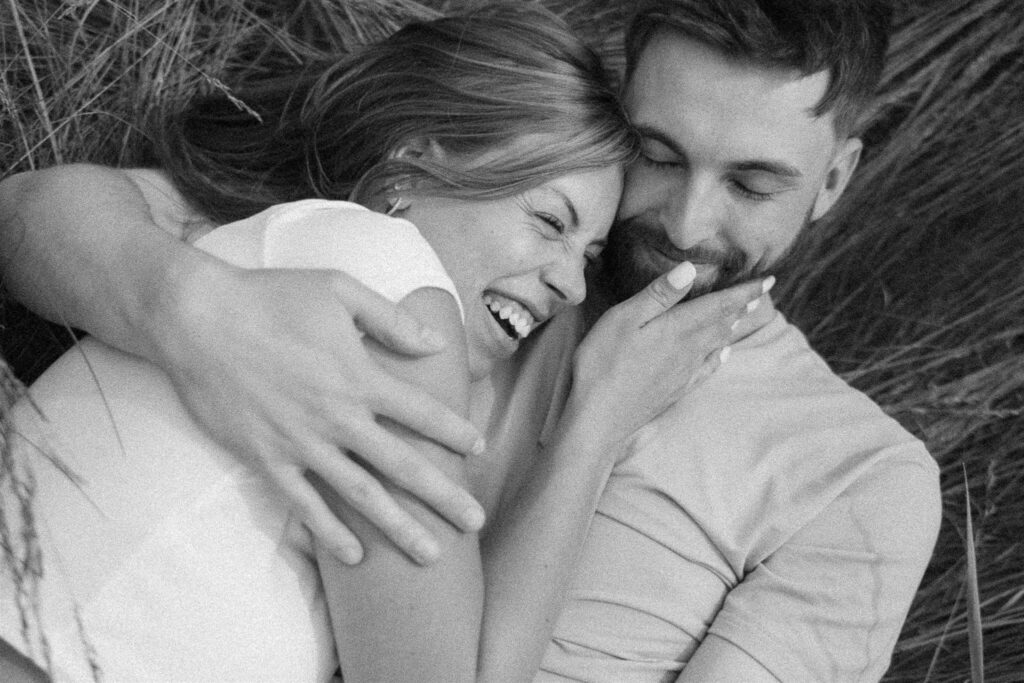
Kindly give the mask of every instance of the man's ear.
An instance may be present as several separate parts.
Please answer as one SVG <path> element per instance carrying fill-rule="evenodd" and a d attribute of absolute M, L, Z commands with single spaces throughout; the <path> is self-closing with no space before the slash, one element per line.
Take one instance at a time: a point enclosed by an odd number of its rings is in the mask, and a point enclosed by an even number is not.
<path fill-rule="evenodd" d="M 825 177 L 825 181 L 819 191 L 814 204 L 811 217 L 812 221 L 817 220 L 826 214 L 834 205 L 846 188 L 851 177 L 858 164 L 863 146 L 862 141 L 858 138 L 851 137 L 842 142 L 839 146 Z"/>

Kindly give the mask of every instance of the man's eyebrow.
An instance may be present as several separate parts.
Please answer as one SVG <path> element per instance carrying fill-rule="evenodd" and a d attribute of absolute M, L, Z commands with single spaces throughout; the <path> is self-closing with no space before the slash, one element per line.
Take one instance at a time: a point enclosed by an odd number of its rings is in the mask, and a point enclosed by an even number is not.
<path fill-rule="evenodd" d="M 787 178 L 796 179 L 801 178 L 803 175 L 801 171 L 795 167 L 780 161 L 770 160 L 751 160 L 737 163 L 732 165 L 733 169 L 739 172 L 747 172 L 752 171 L 769 173 Z"/>
<path fill-rule="evenodd" d="M 769 159 L 753 159 L 748 161 L 737 162 L 730 165 L 733 170 L 739 172 L 745 172 L 756 171 L 769 173 L 787 178 L 796 179 L 803 177 L 803 173 L 796 167 L 781 161 Z M 685 158 L 685 153 L 680 145 L 669 135 L 660 129 L 647 125 L 638 125 L 637 129 L 642 137 L 654 140 L 668 148 L 677 156 Z"/>

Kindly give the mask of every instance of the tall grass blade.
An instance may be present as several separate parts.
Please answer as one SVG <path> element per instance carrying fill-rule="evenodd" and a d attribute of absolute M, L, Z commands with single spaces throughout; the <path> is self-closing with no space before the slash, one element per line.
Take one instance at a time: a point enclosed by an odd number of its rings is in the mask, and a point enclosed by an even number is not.
<path fill-rule="evenodd" d="M 966 517 L 965 549 L 966 553 L 966 593 L 969 647 L 971 671 L 971 683 L 984 683 L 984 653 L 977 565 L 970 495 L 965 465 L 963 470 Z"/>

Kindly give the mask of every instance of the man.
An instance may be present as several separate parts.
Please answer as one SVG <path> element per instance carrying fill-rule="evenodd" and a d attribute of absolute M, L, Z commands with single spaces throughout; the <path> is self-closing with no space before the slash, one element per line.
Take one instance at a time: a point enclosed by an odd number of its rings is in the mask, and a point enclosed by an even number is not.
<path fill-rule="evenodd" d="M 599 503 L 568 602 L 540 676 L 614 680 L 664 679 L 682 671 L 681 680 L 873 680 L 882 675 L 938 531 L 937 469 L 920 444 L 832 374 L 780 315 L 769 326 L 736 346 L 730 363 L 626 443 Z M 473 450 L 474 429 L 431 407 L 424 411 L 364 360 L 351 321 L 373 334 L 400 340 L 398 351 L 430 351 L 391 319 L 393 311 L 342 279 L 321 274 L 228 274 L 161 231 L 148 232 L 151 248 L 110 254 L 110 248 L 139 238 L 140 225 L 159 223 L 180 234 L 182 220 L 194 218 L 160 196 L 165 188 L 110 171 L 84 178 L 69 169 L 1 184 L 3 206 L 32 230 L 5 232 L 7 254 L 20 247 L 19 259 L 4 265 L 12 290 L 41 312 L 90 330 L 109 342 L 144 355 L 169 371 L 184 399 L 211 430 L 228 421 L 235 428 L 218 436 L 239 451 L 254 452 L 294 501 L 317 536 L 353 557 L 353 541 L 303 485 L 303 469 L 314 468 L 413 555 L 427 562 L 437 551 L 367 473 L 334 464 L 338 445 L 350 448 L 464 528 L 480 527 L 479 508 L 408 455 L 388 455 L 374 430 L 376 415 L 399 420 L 460 451 Z M 609 253 L 613 290 L 624 297 L 683 259 L 697 264 L 697 288 L 706 291 L 767 270 L 789 251 L 802 231 L 833 207 L 858 163 L 861 143 L 853 136 L 857 117 L 874 86 L 885 50 L 885 10 L 870 2 L 822 3 L 656 0 L 641 4 L 628 39 L 627 105 L 645 140 L 644 158 L 630 171 Z M 566 371 L 573 337 L 568 324 L 530 350 L 536 367 Z M 302 349 L 327 350 L 339 365 L 340 377 L 301 367 Z M 106 216 L 88 237 L 75 237 L 62 227 L 82 216 Z M 296 312 L 312 300 L 325 314 L 312 322 Z M 238 368 L 235 339 L 258 361 Z M 237 307 L 252 311 L 240 329 L 228 323 Z M 32 285 L 40 280 L 57 290 L 51 301 Z M 344 405 L 328 420 L 322 405 Z M 62 261 L 70 252 L 81 262 L 70 269 Z M 513 411 L 515 394 L 495 409 Z M 239 425 L 238 403 L 252 408 Z M 190 335 L 169 335 L 180 324 Z"/>
<path fill-rule="evenodd" d="M 644 428 L 627 447 L 601 497 L 569 597 L 542 668 L 548 673 L 591 680 L 662 680 L 681 671 L 680 680 L 876 680 L 882 676 L 938 532 L 939 514 L 937 467 L 922 446 L 831 373 L 783 317 L 733 347 L 731 360 L 704 384 Z M 832 207 L 857 164 L 861 143 L 853 135 L 858 114 L 873 90 L 884 52 L 885 12 L 869 3 L 797 3 L 655 0 L 645 3 L 628 36 L 627 108 L 644 136 L 644 159 L 631 170 L 608 251 L 617 296 L 627 296 L 674 262 L 687 259 L 699 265 L 698 287 L 714 288 L 776 264 L 806 228 Z"/>

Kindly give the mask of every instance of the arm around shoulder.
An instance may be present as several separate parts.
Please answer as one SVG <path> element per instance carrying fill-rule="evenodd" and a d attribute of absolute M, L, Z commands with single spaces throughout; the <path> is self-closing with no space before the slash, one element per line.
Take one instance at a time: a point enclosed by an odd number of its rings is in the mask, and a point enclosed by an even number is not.
<path fill-rule="evenodd" d="M 175 280 L 202 267 L 213 267 L 213 260 L 182 242 L 189 211 L 169 181 L 159 171 L 113 169 L 84 163 L 19 174 L 0 182 L 0 270 L 11 294 L 35 312 L 52 321 L 83 329 L 116 347 L 151 358 L 155 353 L 153 316 L 168 310 Z"/>

